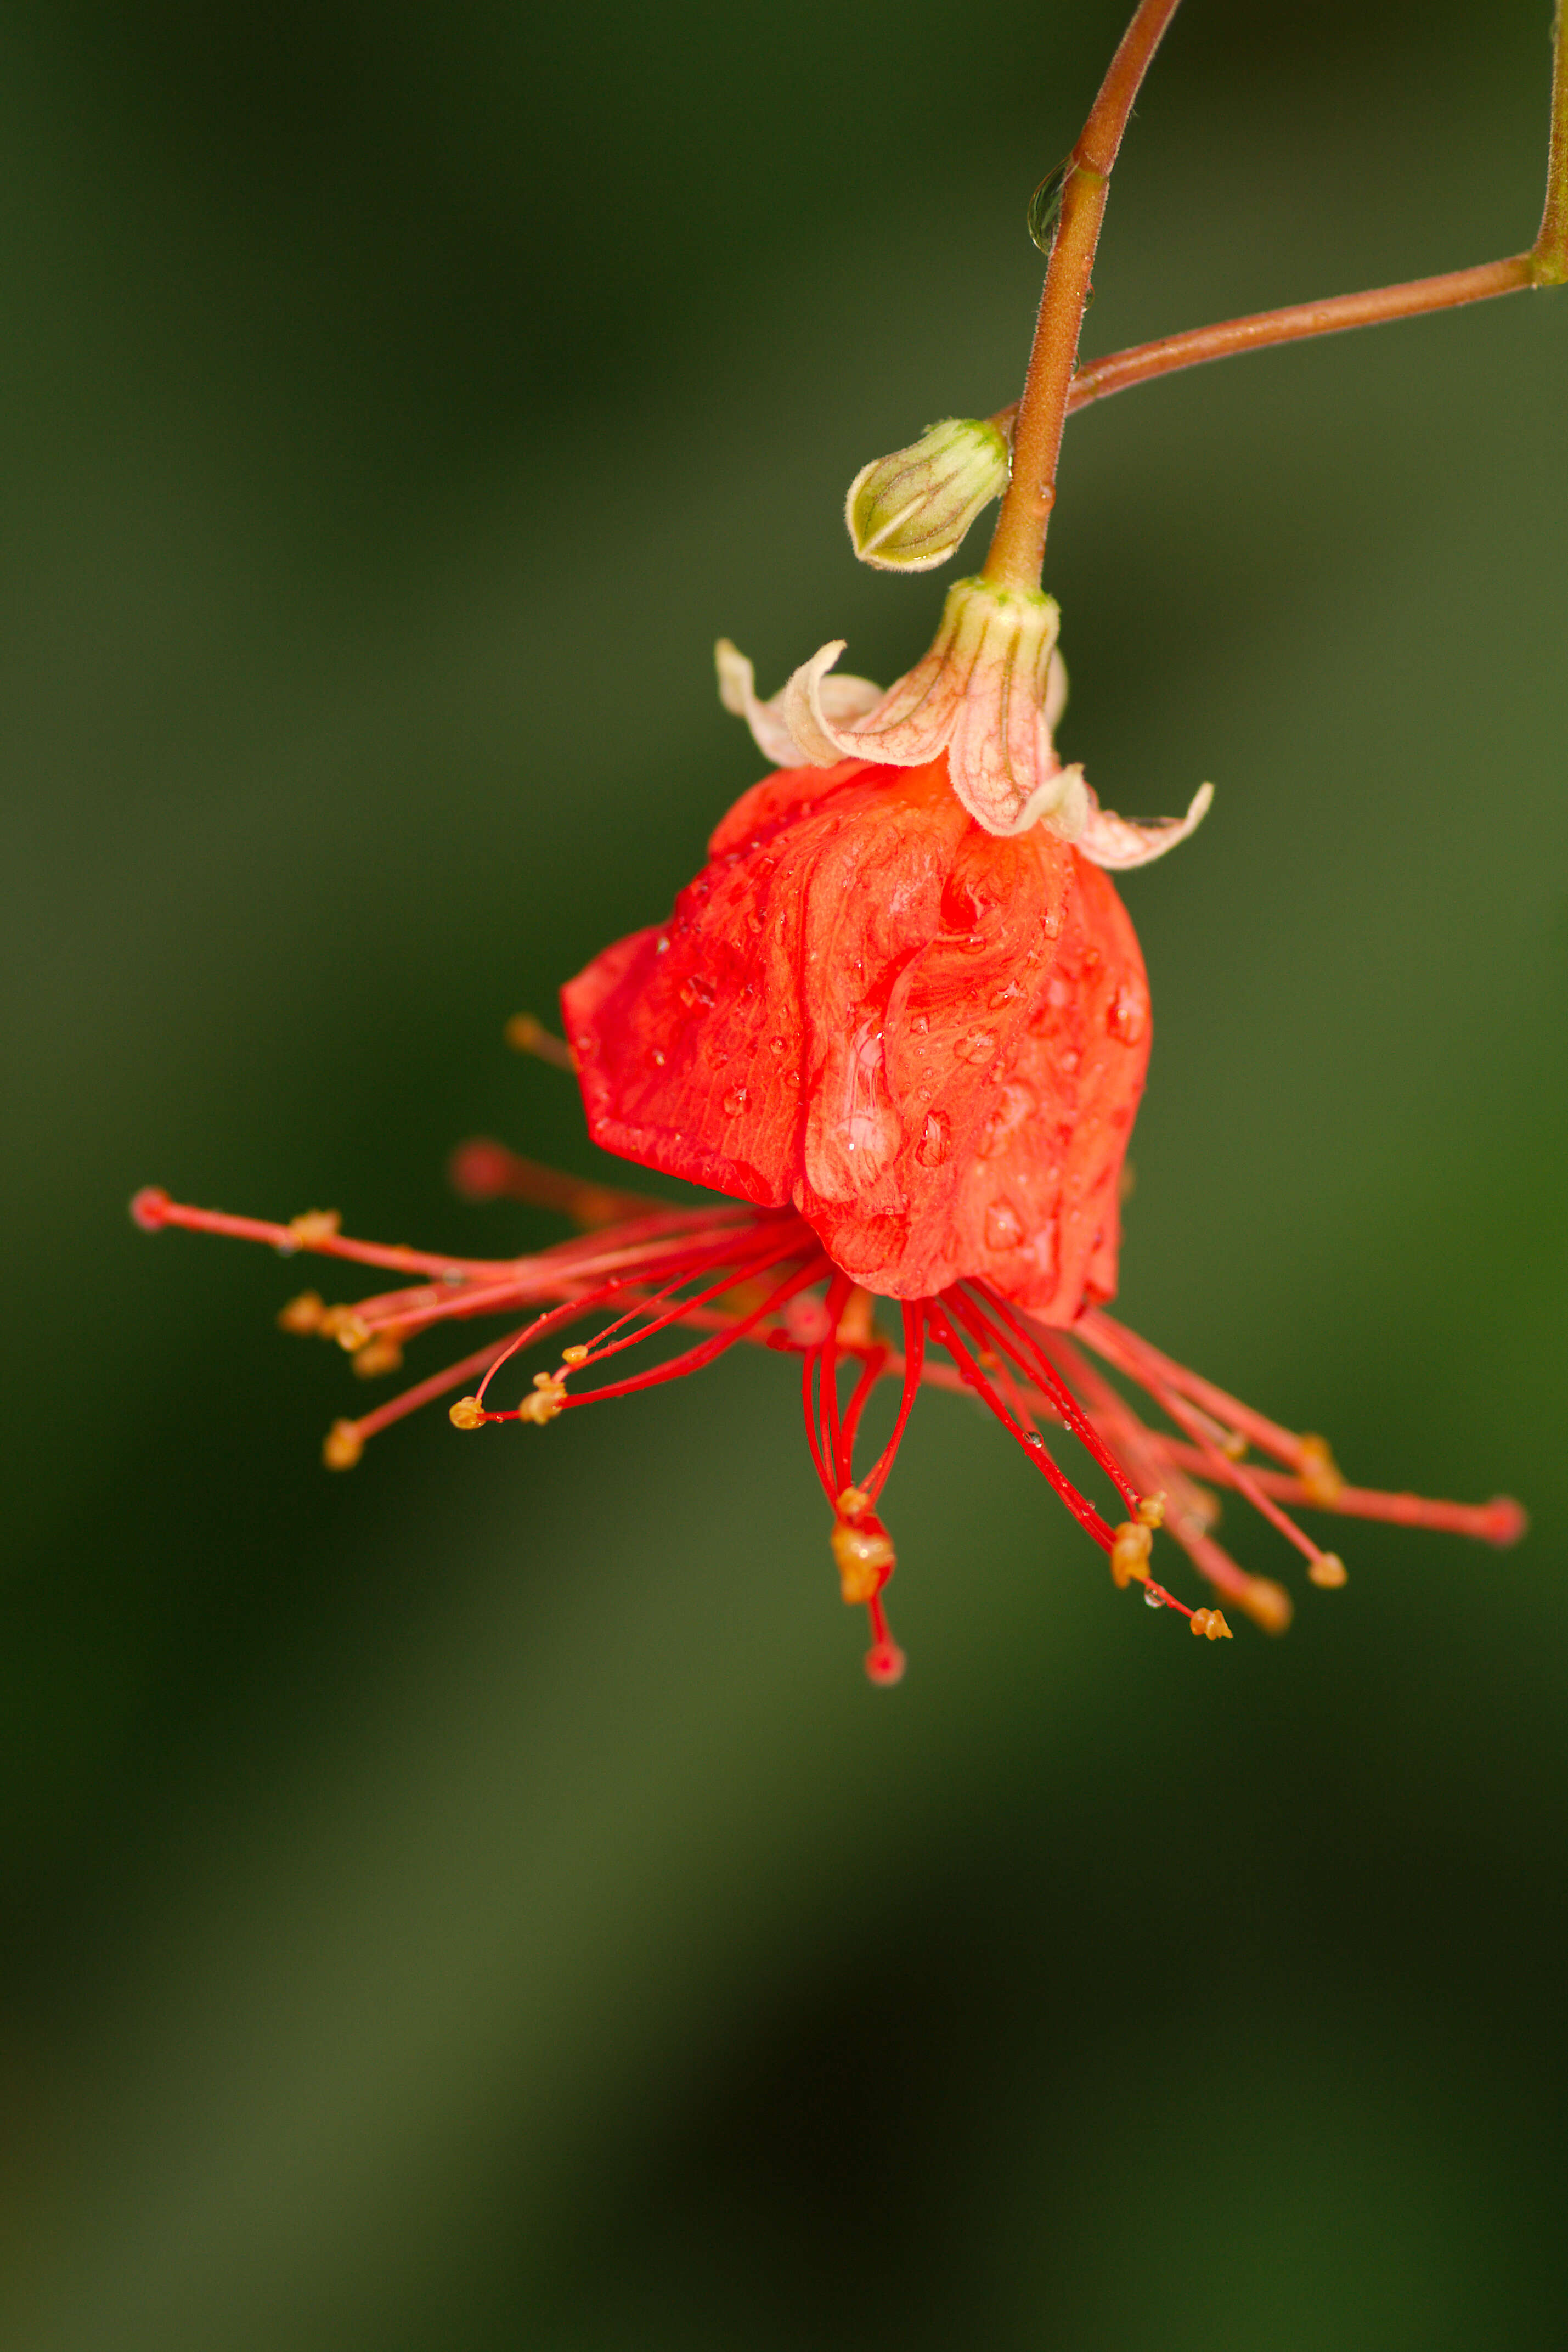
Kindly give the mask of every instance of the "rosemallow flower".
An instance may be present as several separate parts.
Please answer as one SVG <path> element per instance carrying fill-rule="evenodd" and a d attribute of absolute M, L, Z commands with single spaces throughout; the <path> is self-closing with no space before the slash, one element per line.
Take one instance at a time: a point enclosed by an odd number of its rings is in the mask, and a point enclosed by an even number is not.
<path fill-rule="evenodd" d="M 871 1678 L 891 1684 L 904 1672 L 883 1597 L 896 1555 L 879 1507 L 922 1385 L 972 1391 L 1107 1558 L 1113 1580 L 1212 1640 L 1230 1635 L 1220 1601 L 1280 1633 L 1292 1614 L 1287 1589 L 1239 1565 L 1214 1539 L 1218 1488 L 1240 1494 L 1303 1556 L 1312 1583 L 1342 1585 L 1346 1570 L 1289 1516 L 1300 1507 L 1513 1541 L 1524 1522 L 1511 1500 L 1474 1507 L 1347 1487 L 1322 1440 L 1282 1428 L 1158 1352 L 1103 1311 L 1116 1286 L 1122 1170 L 1150 1050 L 1147 981 L 1131 922 L 1102 866 L 1050 823 L 997 832 L 960 803 L 942 749 L 922 763 L 791 764 L 752 788 L 723 821 L 669 920 L 612 945 L 562 991 L 568 1038 L 594 1139 L 609 1150 L 718 1195 L 682 1207 L 544 1171 L 488 1141 L 462 1148 L 453 1175 L 466 1194 L 543 1201 L 585 1228 L 577 1237 L 517 1259 L 465 1259 L 350 1240 L 329 1212 L 275 1223 L 185 1206 L 149 1190 L 132 1206 L 141 1225 L 214 1231 L 393 1273 L 401 1286 L 342 1306 L 307 1290 L 283 1308 L 282 1324 L 336 1340 L 363 1374 L 387 1372 L 431 1328 L 497 1318 L 503 1331 L 372 1411 L 335 1423 L 324 1449 L 329 1467 L 351 1466 L 370 1437 L 427 1402 L 462 1391 L 449 1415 L 458 1429 L 543 1424 L 579 1406 L 623 1397 L 704 1368 L 743 1341 L 796 1360 L 811 1461 L 831 1514 L 831 1547 L 843 1599 L 869 1612 Z M 1189 1604 L 1152 1575 L 1153 1543 L 1164 1526 L 1215 1597 Z M 899 1391 L 891 1430 L 872 1460 L 857 1460 L 862 1415 L 883 1380 Z M 519 1402 L 501 1402 L 515 1356 L 549 1348 Z M 629 1370 L 628 1351 L 681 1334 L 676 1351 Z M 1153 1425 L 1126 1395 L 1130 1383 L 1163 1418 Z M 538 1024 L 522 1023 L 516 1042 L 539 1048 Z"/>
<path fill-rule="evenodd" d="M 1211 803 L 1212 787 L 1202 784 L 1182 819 L 1136 824 L 1102 809 L 1079 764 L 1061 766 L 1052 739 L 1066 700 L 1066 676 L 1057 647 L 1061 611 L 1044 592 L 1011 590 L 978 577 L 956 582 L 948 592 L 936 641 L 922 660 L 883 695 L 866 679 L 831 675 L 845 641 L 826 643 L 767 704 L 755 696 L 753 667 L 727 639 L 715 649 L 725 707 L 746 719 L 761 751 L 779 765 L 829 768 L 848 758 L 901 768 L 924 768 L 946 752 L 952 791 L 977 824 L 997 836 L 1026 833 L 1041 822 L 1096 866 L 1126 870 L 1160 856 L 1196 830 Z"/>

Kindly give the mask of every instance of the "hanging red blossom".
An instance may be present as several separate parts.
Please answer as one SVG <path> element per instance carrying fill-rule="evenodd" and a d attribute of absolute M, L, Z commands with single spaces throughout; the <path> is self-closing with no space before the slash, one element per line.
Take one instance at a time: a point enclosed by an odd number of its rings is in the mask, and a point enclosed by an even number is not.
<path fill-rule="evenodd" d="M 403 1286 L 342 1307 L 306 1291 L 282 1310 L 284 1327 L 336 1339 L 363 1374 L 394 1370 L 405 1345 L 438 1324 L 495 1317 L 516 1327 L 329 1434 L 327 1464 L 348 1468 L 373 1433 L 443 1394 L 458 1428 L 531 1423 L 695 1372 L 744 1340 L 797 1359 L 812 1463 L 833 1515 L 831 1541 L 844 1599 L 869 1610 L 872 1677 L 894 1682 L 904 1669 L 883 1601 L 895 1552 L 878 1507 L 922 1384 L 973 1391 L 1108 1558 L 1113 1579 L 1213 1640 L 1230 1633 L 1220 1608 L 1181 1601 L 1150 1574 L 1155 1531 L 1165 1526 L 1213 1591 L 1276 1633 L 1292 1613 L 1285 1588 L 1243 1569 L 1213 1539 L 1218 1488 L 1240 1495 L 1302 1555 L 1314 1585 L 1341 1585 L 1346 1570 L 1290 1517 L 1302 1507 L 1514 1541 L 1525 1522 L 1508 1498 L 1476 1507 L 1347 1487 L 1323 1440 L 1282 1428 L 1170 1360 L 1106 1315 L 1116 1280 L 1121 1174 L 1150 1049 L 1147 985 L 1134 930 L 1105 871 L 1144 865 L 1191 834 L 1210 803 L 1205 783 L 1181 819 L 1134 824 L 1106 810 L 1054 742 L 1066 693 L 1056 603 L 1039 586 L 1062 429 L 1071 406 L 1196 360 L 1543 284 L 1568 275 L 1568 210 L 1563 188 L 1568 16 L 1557 31 L 1549 202 L 1531 252 L 1483 268 L 1258 316 L 1075 364 L 1110 176 L 1134 100 L 1176 0 L 1141 0 L 1079 140 L 1029 207 L 1049 268 L 1021 400 L 992 420 L 949 418 L 854 478 L 846 514 L 856 554 L 883 570 L 922 572 L 945 561 L 992 497 L 1003 504 L 981 574 L 953 583 L 930 651 L 887 691 L 836 669 L 842 641 L 825 643 L 768 702 L 757 698 L 750 665 L 726 640 L 717 649 L 721 694 L 776 769 L 727 815 L 669 921 L 610 947 L 563 991 L 568 1045 L 526 1023 L 517 1040 L 577 1068 L 592 1136 L 608 1150 L 717 1195 L 682 1208 L 551 1173 L 484 1141 L 459 1151 L 453 1173 L 471 1196 L 515 1196 L 563 1209 L 584 1231 L 520 1259 L 456 1259 L 347 1239 L 331 1213 L 270 1224 L 139 1194 L 138 1221 L 227 1234 L 392 1272 Z M 855 1465 L 863 1412 L 882 1380 L 900 1388 L 892 1430 L 873 1462 Z M 491 1383 L 522 1349 L 549 1345 L 551 1356 L 518 1404 L 491 1404 Z M 1051 1451 L 1067 1439 L 1109 1500 L 1107 1517 Z M 668 1332 L 684 1335 L 677 1351 L 630 1370 L 627 1352 Z"/>
<path fill-rule="evenodd" d="M 1108 879 L 1047 826 L 1002 839 L 980 828 L 956 801 L 943 759 L 904 771 L 852 761 L 775 774 L 743 797 L 713 835 L 709 865 L 681 895 L 671 921 L 612 946 L 562 992 L 593 1140 L 629 1160 L 768 1206 L 798 1208 L 840 1269 L 873 1292 L 900 1298 L 933 1296 L 964 1276 L 986 1277 L 1001 1295 L 1059 1324 L 1115 1290 L 1119 1176 L 1147 1065 L 1149 1025 L 1146 978 L 1132 927 Z"/>
<path fill-rule="evenodd" d="M 1511 1501 L 1469 1507 L 1348 1488 L 1322 1440 L 1283 1429 L 1161 1355 L 1103 1312 L 1115 1287 L 1120 1174 L 1149 1054 L 1147 986 L 1134 933 L 1108 877 L 1047 825 L 1007 836 L 988 833 L 956 802 L 941 760 L 903 771 L 855 761 L 777 773 L 743 797 L 712 837 L 710 861 L 664 924 L 612 946 L 562 992 L 592 1135 L 610 1150 L 730 1197 L 682 1209 L 552 1174 L 488 1142 L 464 1147 L 453 1175 L 470 1197 L 517 1196 L 563 1210 L 589 1231 L 524 1259 L 477 1262 L 350 1241 L 319 1212 L 280 1225 L 191 1208 L 149 1191 L 133 1206 L 144 1226 L 185 1225 L 381 1267 L 412 1282 L 346 1307 L 305 1292 L 282 1312 L 286 1328 L 334 1339 L 366 1373 L 391 1370 L 425 1328 L 479 1317 L 527 1317 L 519 1327 L 329 1433 L 328 1465 L 350 1467 L 370 1436 L 426 1402 L 477 1381 L 450 1410 L 457 1427 L 533 1423 L 695 1372 L 744 1339 L 798 1358 L 811 1461 L 833 1514 L 831 1542 L 844 1600 L 868 1608 L 872 1679 L 892 1683 L 904 1672 L 882 1597 L 896 1555 L 878 1507 L 921 1384 L 968 1388 L 982 1399 L 1108 1559 L 1113 1579 L 1213 1639 L 1230 1633 L 1220 1608 L 1184 1603 L 1150 1574 L 1153 1533 L 1163 1523 L 1217 1594 L 1278 1633 L 1292 1614 L 1287 1590 L 1240 1567 L 1213 1538 L 1217 1486 L 1240 1493 L 1298 1549 L 1317 1585 L 1343 1584 L 1343 1566 L 1293 1522 L 1288 1505 L 1514 1540 L 1524 1522 Z M 866 1403 L 884 1378 L 901 1384 L 894 1427 L 872 1465 L 856 1470 L 856 1442 Z M 557 1355 L 517 1406 L 489 1403 L 491 1380 L 521 1349 L 549 1343 Z M 1058 1462 L 1043 1431 L 1075 1441 L 1116 1498 L 1108 1518 Z M 621 1360 L 638 1343 L 679 1330 L 695 1336 L 677 1354 L 629 1372 Z M 1138 1386 L 1172 1426 L 1150 1427 L 1099 1366 Z M 879 1325 L 877 1298 L 899 1302 L 894 1326 Z M 591 1338 L 559 1346 L 564 1332 L 592 1319 Z"/>

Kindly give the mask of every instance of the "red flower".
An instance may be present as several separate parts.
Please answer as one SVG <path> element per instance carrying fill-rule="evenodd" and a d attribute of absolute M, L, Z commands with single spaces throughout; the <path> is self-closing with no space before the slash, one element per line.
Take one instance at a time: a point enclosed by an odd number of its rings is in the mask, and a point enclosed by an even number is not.
<path fill-rule="evenodd" d="M 592 1138 L 610 1152 L 768 1207 L 797 1207 L 841 1270 L 872 1291 L 903 1299 L 931 1296 L 970 1276 L 1058 1325 L 1115 1291 L 1119 1177 L 1150 1046 L 1146 980 L 1134 930 L 1109 879 L 1047 826 L 1003 838 L 981 830 L 950 791 L 945 756 L 925 768 L 894 769 L 852 761 L 775 773 L 745 795 L 713 835 L 710 864 L 679 897 L 672 921 L 616 944 L 562 992 Z"/>
<path fill-rule="evenodd" d="M 479 1317 L 526 1318 L 512 1330 L 329 1435 L 328 1465 L 349 1467 L 369 1436 L 422 1404 L 479 1378 L 450 1411 L 458 1427 L 531 1422 L 685 1375 L 746 1339 L 798 1357 L 811 1460 L 834 1516 L 831 1539 L 844 1599 L 869 1609 L 873 1679 L 894 1682 L 904 1670 L 881 1598 L 895 1557 L 877 1507 L 921 1384 L 974 1390 L 1108 1557 L 1113 1577 L 1215 1639 L 1230 1632 L 1218 1607 L 1188 1608 L 1149 1574 L 1154 1530 L 1164 1523 L 1215 1591 L 1276 1633 L 1292 1613 L 1285 1589 L 1243 1570 L 1212 1539 L 1216 1486 L 1239 1491 L 1302 1553 L 1314 1583 L 1343 1584 L 1344 1569 L 1287 1517 L 1286 1504 L 1454 1530 L 1508 1544 L 1524 1526 L 1511 1501 L 1474 1507 L 1347 1488 L 1322 1440 L 1282 1429 L 1158 1353 L 1102 1312 L 1116 1283 L 1119 1177 L 1149 1052 L 1147 988 L 1133 929 L 1107 877 L 1047 824 L 1003 835 L 982 829 L 956 800 L 942 759 L 923 767 L 840 766 L 780 772 L 744 796 L 713 835 L 711 862 L 682 896 L 671 922 L 612 946 L 562 992 L 592 1134 L 610 1150 L 731 1197 L 678 1209 L 543 1171 L 491 1143 L 465 1146 L 453 1174 L 469 1195 L 545 1201 L 591 1230 L 520 1260 L 455 1259 L 350 1241 L 319 1212 L 280 1225 L 190 1208 L 149 1191 L 132 1205 L 144 1226 L 187 1225 L 377 1266 L 411 1277 L 410 1286 L 338 1308 L 306 1292 L 279 1320 L 337 1340 L 366 1372 L 393 1369 L 404 1344 L 431 1326 Z M 517 1406 L 491 1407 L 490 1381 L 514 1354 L 594 1318 L 592 1337 L 563 1348 Z M 884 1377 L 902 1387 L 894 1430 L 873 1464 L 856 1472 L 855 1443 L 865 1405 Z M 1118 1500 L 1108 1519 L 1053 1457 L 1040 1423 L 1080 1444 Z M 695 1336 L 680 1352 L 631 1372 L 619 1360 L 637 1343 L 677 1328 Z M 1149 1427 L 1089 1355 L 1144 1391 L 1173 1428 Z M 879 1328 L 874 1294 L 901 1302 L 897 1329 Z M 1243 1465 L 1251 1445 L 1274 1466 Z M 573 1387 L 602 1367 L 618 1376 Z"/>

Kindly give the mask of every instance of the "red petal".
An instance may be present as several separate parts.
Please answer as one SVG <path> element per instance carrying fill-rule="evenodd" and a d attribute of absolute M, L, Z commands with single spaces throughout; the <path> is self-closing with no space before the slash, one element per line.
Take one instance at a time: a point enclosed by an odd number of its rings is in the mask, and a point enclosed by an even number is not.
<path fill-rule="evenodd" d="M 624 1157 L 772 1206 L 794 1200 L 839 1265 L 874 1292 L 928 1297 L 961 1276 L 984 1276 L 1001 1293 L 1057 1321 L 1114 1291 L 1117 1178 L 1147 1063 L 1147 991 L 1136 940 L 1111 883 L 1045 828 L 1001 839 L 977 827 L 954 798 L 942 761 L 919 771 L 864 766 L 780 772 L 747 793 L 714 834 L 712 861 L 678 899 L 672 921 L 611 948 L 562 992 L 594 1139 Z"/>

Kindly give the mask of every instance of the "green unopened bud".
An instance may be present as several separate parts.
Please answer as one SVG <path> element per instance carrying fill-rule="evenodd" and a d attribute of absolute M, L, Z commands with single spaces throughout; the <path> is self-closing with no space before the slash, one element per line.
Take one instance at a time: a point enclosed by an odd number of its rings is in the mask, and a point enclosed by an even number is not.
<path fill-rule="evenodd" d="M 1009 447 L 1003 434 L 988 421 L 953 418 L 931 425 L 915 444 L 865 466 L 852 483 L 846 501 L 846 521 L 857 558 L 876 568 L 912 572 L 935 568 L 955 552 L 976 517 L 1007 485 L 1009 468 Z"/>

